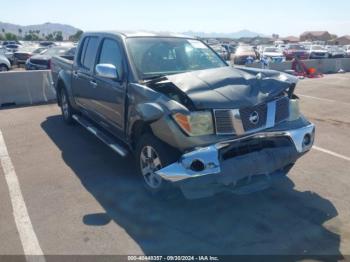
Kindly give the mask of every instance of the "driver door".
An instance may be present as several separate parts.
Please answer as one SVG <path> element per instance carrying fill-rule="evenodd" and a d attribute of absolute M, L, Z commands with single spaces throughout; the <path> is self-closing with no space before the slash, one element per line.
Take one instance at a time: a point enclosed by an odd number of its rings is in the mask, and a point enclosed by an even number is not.
<path fill-rule="evenodd" d="M 99 54 L 97 58 L 96 64 L 110 64 L 116 67 L 118 76 L 118 79 L 109 79 L 101 77 L 95 74 L 94 77 L 96 84 L 93 103 L 97 114 L 114 130 L 121 135 L 124 133 L 125 96 L 126 94 L 126 78 L 124 73 L 125 71 L 123 67 L 125 59 L 122 46 L 117 39 L 109 38 L 104 38 L 102 41 Z"/>

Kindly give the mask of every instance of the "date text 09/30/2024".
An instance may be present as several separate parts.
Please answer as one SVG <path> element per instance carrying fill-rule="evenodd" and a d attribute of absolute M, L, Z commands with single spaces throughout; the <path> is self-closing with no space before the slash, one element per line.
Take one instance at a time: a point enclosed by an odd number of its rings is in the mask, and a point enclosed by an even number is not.
<path fill-rule="evenodd" d="M 207 256 L 203 255 L 205 256 L 128 256 L 128 261 L 219 261 L 219 258 L 215 256 Z"/>

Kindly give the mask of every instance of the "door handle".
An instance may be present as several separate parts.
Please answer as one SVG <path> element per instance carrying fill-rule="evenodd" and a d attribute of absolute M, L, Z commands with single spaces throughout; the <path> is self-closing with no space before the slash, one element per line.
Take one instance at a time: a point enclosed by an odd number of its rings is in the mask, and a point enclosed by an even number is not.
<path fill-rule="evenodd" d="M 90 83 L 94 88 L 96 88 L 98 84 L 93 80 L 91 80 Z"/>

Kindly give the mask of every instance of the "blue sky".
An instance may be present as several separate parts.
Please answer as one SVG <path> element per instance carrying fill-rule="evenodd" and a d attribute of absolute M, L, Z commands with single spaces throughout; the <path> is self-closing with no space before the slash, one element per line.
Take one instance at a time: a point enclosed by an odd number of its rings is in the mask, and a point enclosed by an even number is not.
<path fill-rule="evenodd" d="M 125 0 L 121 1 L 115 0 L 57 0 L 53 1 L 45 0 L 12 0 L 1 3 L 1 12 L 0 21 L 14 23 L 22 25 L 35 24 L 46 22 L 56 22 L 73 25 L 84 30 L 97 30 L 101 29 L 110 30 L 145 30 L 181 32 L 190 30 L 208 32 L 232 32 L 245 29 L 265 34 L 277 33 L 283 36 L 292 35 L 298 35 L 306 30 L 328 30 L 339 35 L 350 34 L 350 0 L 335 0 L 329 1 L 317 0 L 235 0 L 176 0 L 170 1 L 162 0 Z"/>

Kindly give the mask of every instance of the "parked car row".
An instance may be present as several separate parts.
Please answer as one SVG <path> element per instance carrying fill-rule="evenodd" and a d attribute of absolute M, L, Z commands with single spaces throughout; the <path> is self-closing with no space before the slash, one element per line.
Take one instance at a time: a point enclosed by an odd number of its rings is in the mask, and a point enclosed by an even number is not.
<path fill-rule="evenodd" d="M 51 69 L 51 60 L 53 56 L 59 56 L 68 58 L 70 57 L 74 57 L 75 52 L 76 48 L 75 46 L 57 46 L 48 49 L 38 54 L 32 56 L 26 60 L 25 65 L 26 70 L 42 70 Z"/>
<path fill-rule="evenodd" d="M 24 65 L 27 70 L 41 70 L 50 68 L 50 60 L 53 55 L 74 55 L 74 43 L 57 43 L 49 41 L 39 42 L 27 42 L 7 41 L 3 41 L 0 46 L 0 71 L 6 71 L 10 70 L 14 66 L 20 66 Z"/>
<path fill-rule="evenodd" d="M 286 60 L 291 60 L 295 58 L 298 58 L 302 60 L 311 59 L 336 58 L 341 58 L 350 57 L 350 45 L 345 47 L 333 45 L 326 46 L 318 44 L 301 44 L 280 44 L 273 46 L 257 46 L 257 47 L 246 45 L 241 45 L 236 48 L 235 52 L 230 55 L 231 61 L 234 64 L 243 65 L 251 62 L 257 60 L 266 60 L 270 62 L 282 62 Z"/>
<path fill-rule="evenodd" d="M 350 45 L 344 46 L 327 46 L 322 43 L 303 42 L 296 44 L 286 44 L 279 42 L 274 45 L 258 46 L 254 46 L 243 44 L 224 43 L 217 41 L 208 43 L 207 44 L 223 59 L 227 61 L 230 60 L 234 64 L 242 65 L 259 60 L 269 63 L 275 63 L 282 62 L 286 60 L 291 60 L 296 57 L 303 60 L 308 59 L 337 58 L 350 57 Z M 27 70 L 41 70 L 50 69 L 51 65 L 50 63 L 52 56 L 58 55 L 62 56 L 74 56 L 75 48 L 73 43 L 56 43 L 51 41 L 31 42 L 4 41 L 0 46 L 0 51 L 1 61 L 7 61 L 0 64 L 2 71 L 10 70 L 13 65 L 19 66 L 24 65 Z M 9 61 L 10 66 L 7 65 Z"/>

